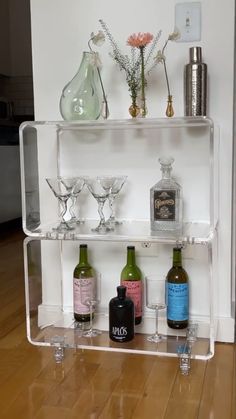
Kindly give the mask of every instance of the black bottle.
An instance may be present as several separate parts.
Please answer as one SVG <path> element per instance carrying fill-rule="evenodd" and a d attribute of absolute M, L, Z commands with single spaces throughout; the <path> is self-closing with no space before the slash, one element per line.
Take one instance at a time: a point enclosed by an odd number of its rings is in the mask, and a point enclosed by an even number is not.
<path fill-rule="evenodd" d="M 117 297 L 111 298 L 109 305 L 109 336 L 111 340 L 118 342 L 126 342 L 132 340 L 134 337 L 134 327 L 135 319 L 134 308 L 134 304 L 131 299 L 126 297 L 126 286 L 117 286 Z"/>

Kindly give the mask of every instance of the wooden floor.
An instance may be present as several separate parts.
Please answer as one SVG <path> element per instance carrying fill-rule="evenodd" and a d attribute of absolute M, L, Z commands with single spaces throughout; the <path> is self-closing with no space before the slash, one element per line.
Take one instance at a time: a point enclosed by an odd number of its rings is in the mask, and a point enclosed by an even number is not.
<path fill-rule="evenodd" d="M 190 419 L 194 418 L 205 419 L 236 419 L 236 393 L 235 382 L 236 350 L 233 344 L 216 344 L 216 356 L 210 361 L 192 361 L 191 374 L 187 377 L 180 375 L 177 358 L 160 358 L 151 356 L 115 354 L 105 352 L 68 350 L 64 361 L 61 365 L 54 362 L 52 350 L 33 346 L 27 342 L 25 328 L 24 285 L 23 278 L 22 233 L 0 233 L 0 419 L 116 419 Z"/>

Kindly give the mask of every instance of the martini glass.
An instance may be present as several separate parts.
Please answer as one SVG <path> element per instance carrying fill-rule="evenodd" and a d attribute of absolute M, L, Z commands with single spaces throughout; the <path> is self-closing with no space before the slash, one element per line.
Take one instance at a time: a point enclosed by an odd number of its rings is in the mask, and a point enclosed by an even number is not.
<path fill-rule="evenodd" d="M 108 200 L 110 203 L 110 198 L 112 189 L 113 189 L 115 184 L 117 180 L 117 177 L 113 176 L 105 175 L 101 176 L 99 176 L 97 177 L 98 181 L 106 192 L 108 193 Z M 114 226 L 107 221 L 106 220 L 106 225 L 111 229 L 109 230 L 114 230 Z"/>
<path fill-rule="evenodd" d="M 84 177 L 79 177 L 75 178 L 77 179 L 72 191 L 70 198 L 71 204 L 69 210 L 70 216 L 71 214 L 70 224 L 80 224 L 84 222 L 75 214 L 75 207 L 77 199 L 84 186 L 85 182 L 85 181 Z"/>
<path fill-rule="evenodd" d="M 89 178 L 85 179 L 85 182 L 89 190 L 98 203 L 98 211 L 100 218 L 99 225 L 91 230 L 100 233 L 104 233 L 108 232 L 112 230 L 107 224 L 106 226 L 105 217 L 103 211 L 104 205 L 109 195 L 109 190 L 105 189 L 104 188 L 101 184 L 98 177 L 93 177 L 95 178 Z"/>
<path fill-rule="evenodd" d="M 151 309 L 155 310 L 156 324 L 155 333 L 147 337 L 147 340 L 154 343 L 157 343 L 167 338 L 158 332 L 158 324 L 159 310 L 162 310 L 166 308 L 165 297 L 165 280 L 160 278 L 156 275 L 152 276 L 148 276 L 145 278 L 146 294 L 146 306 Z"/>
<path fill-rule="evenodd" d="M 110 189 L 109 198 L 108 196 L 110 210 L 111 212 L 110 216 L 108 219 L 106 223 L 111 226 L 122 224 L 122 222 L 117 220 L 115 217 L 114 208 L 114 202 L 117 196 L 118 195 L 127 179 L 127 176 L 123 175 L 125 176 L 117 176 L 114 178 L 115 180 L 113 184 Z"/>
<path fill-rule="evenodd" d="M 62 210 L 60 214 L 60 224 L 55 228 L 52 229 L 62 232 L 66 230 L 72 230 L 74 227 L 70 225 L 70 220 L 65 220 L 65 216 L 68 210 L 67 205 L 69 198 L 71 197 L 72 191 L 76 183 L 77 179 L 76 177 L 59 177 L 55 178 L 46 178 L 46 180 L 50 188 L 53 192 L 55 196 L 59 201 L 62 207 Z"/>

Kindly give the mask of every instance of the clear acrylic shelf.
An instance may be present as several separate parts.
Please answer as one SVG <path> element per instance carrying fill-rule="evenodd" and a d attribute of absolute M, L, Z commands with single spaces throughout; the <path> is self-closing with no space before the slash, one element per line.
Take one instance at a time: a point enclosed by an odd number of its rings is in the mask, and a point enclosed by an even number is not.
<path fill-rule="evenodd" d="M 154 355 L 177 356 L 186 343 L 191 350 L 191 358 L 202 359 L 208 359 L 214 355 L 215 325 L 212 301 L 208 304 L 209 299 L 212 294 L 212 284 L 211 269 L 206 265 L 210 263 L 207 254 L 200 267 L 198 260 L 206 253 L 204 245 L 192 244 L 185 244 L 189 251 L 186 256 L 186 261 L 189 265 L 188 271 L 191 279 L 190 296 L 191 305 L 190 310 L 190 329 L 176 330 L 169 328 L 167 325 L 165 309 L 160 312 L 159 325 L 159 331 L 166 336 L 166 340 L 157 344 L 146 341 L 147 334 L 153 333 L 155 326 L 155 317 L 152 311 L 146 308 L 144 303 L 142 323 L 135 327 L 135 338 L 130 342 L 120 344 L 110 340 L 108 333 L 109 324 L 108 309 L 109 300 L 114 296 L 119 279 L 120 253 L 125 249 L 122 243 L 111 243 L 107 250 L 107 243 L 94 241 L 89 243 L 90 256 L 102 275 L 102 283 L 101 302 L 95 313 L 94 326 L 102 331 L 102 335 L 92 338 L 85 338 L 82 334 L 84 325 L 76 322 L 73 317 L 73 280 L 73 270 L 78 260 L 78 245 L 76 241 L 46 240 L 26 238 L 24 244 L 25 278 L 27 322 L 27 338 L 33 344 L 43 346 L 55 346 L 55 340 L 59 339 L 61 348 L 78 348 L 138 353 Z M 164 257 L 167 248 L 171 250 L 171 244 L 159 243 L 154 250 L 140 246 L 137 250 L 138 257 L 142 259 L 147 268 L 153 260 L 153 256 L 160 259 L 154 270 L 163 277 L 163 272 L 167 272 L 172 259 Z M 202 296 L 200 304 L 195 292 L 196 287 L 201 288 Z M 116 259 L 111 257 L 116 253 Z"/>
<path fill-rule="evenodd" d="M 134 242 L 151 243 L 165 242 L 172 244 L 178 243 L 187 244 L 206 244 L 211 241 L 215 233 L 216 227 L 212 231 L 210 224 L 205 222 L 189 222 L 183 224 L 183 234 L 180 236 L 170 232 L 165 231 L 155 232 L 150 231 L 150 220 L 136 220 L 132 221 L 122 220 L 122 224 L 115 227 L 114 231 L 103 233 L 98 233 L 90 230 L 98 224 L 98 220 L 86 220 L 83 224 L 78 225 L 74 230 L 70 230 L 63 232 L 58 232 L 55 228 L 59 222 L 48 225 L 40 226 L 34 230 L 29 231 L 32 237 L 37 237 L 56 240 L 88 240 L 109 241 L 130 241 Z"/>
<path fill-rule="evenodd" d="M 219 138 L 214 133 L 213 121 L 204 117 L 184 117 L 182 118 L 142 119 L 72 122 L 56 121 L 24 122 L 20 128 L 20 141 L 23 229 L 30 238 L 25 240 L 24 249 L 27 320 L 27 334 L 29 341 L 35 344 L 55 347 L 55 359 L 62 359 L 64 347 L 116 351 L 171 356 L 179 356 L 184 371 L 188 371 L 190 358 L 207 359 L 213 356 L 216 325 L 214 319 L 215 280 L 217 273 L 216 263 L 218 206 L 218 156 Z M 121 268 L 124 264 L 124 256 L 128 242 L 134 242 L 144 274 L 155 271 L 164 276 L 170 268 L 172 246 L 179 242 L 184 245 L 185 265 L 190 277 L 190 317 L 192 324 L 190 331 L 175 332 L 166 326 L 165 312 L 160 323 L 161 330 L 167 337 L 166 341 L 154 345 L 146 340 L 147 333 L 153 332 L 154 318 L 149 310 L 145 310 L 142 325 L 136 327 L 135 339 L 129 343 L 119 345 L 108 338 L 108 320 L 107 309 L 109 300 L 114 296 Z M 128 179 L 115 202 L 116 217 L 124 222 L 107 234 L 94 233 L 90 230 L 98 224 L 97 203 L 85 187 L 77 198 L 77 215 L 85 221 L 73 230 L 60 233 L 55 229 L 59 221 L 60 205 L 45 181 L 49 177 L 96 176 L 99 175 L 126 175 Z M 72 283 L 73 269 L 77 263 L 79 242 L 89 243 L 92 265 L 102 273 L 102 301 L 95 319 L 97 325 L 102 331 L 102 335 L 91 339 L 83 338 L 80 327 L 73 321 L 72 304 Z M 180 237 L 169 233 L 153 234 L 150 230 L 150 189 L 161 177 L 158 156 L 174 156 L 173 177 L 182 185 L 184 202 L 184 220 L 183 233 Z M 109 208 L 106 204 L 104 216 L 109 217 Z M 189 339 L 196 325 L 197 335 Z"/>
<path fill-rule="evenodd" d="M 75 239 L 94 237 L 90 230 L 98 216 L 96 202 L 85 186 L 79 195 L 77 201 L 77 210 L 80 217 L 86 220 L 85 224 L 64 235 L 57 234 L 52 229 L 56 224 L 60 211 L 60 205 L 46 183 L 46 177 L 69 176 L 127 175 L 127 181 L 115 202 L 116 217 L 126 221 L 115 233 L 105 235 L 96 234 L 97 240 L 128 240 L 129 234 L 132 240 L 154 242 L 167 237 L 150 234 L 150 211 L 150 189 L 161 177 L 158 157 L 171 154 L 175 160 L 173 167 L 173 175 L 182 186 L 184 201 L 184 219 L 185 223 L 183 236 L 179 241 L 208 242 L 214 231 L 217 220 L 217 195 L 216 190 L 218 175 L 214 149 L 218 143 L 213 140 L 213 123 L 209 118 L 201 117 L 175 118 L 71 122 L 27 122 L 22 124 L 20 128 L 21 171 L 22 189 L 23 229 L 28 236 L 55 239 Z M 105 215 L 109 217 L 109 207 L 105 203 Z"/>
<path fill-rule="evenodd" d="M 101 324 L 108 323 L 108 315 L 95 315 L 94 326 L 103 332 L 99 335 L 92 338 L 83 337 L 83 331 L 73 319 L 73 313 L 61 314 L 60 319 L 51 324 L 43 324 L 39 327 L 37 323 L 37 318 L 32 317 L 30 320 L 31 333 L 28 337 L 32 344 L 42 346 L 53 346 L 56 338 L 60 336 L 63 348 L 74 348 L 99 350 L 103 350 L 117 352 L 142 353 L 148 355 L 171 356 L 169 357 L 177 356 L 182 347 L 187 341 L 191 348 L 191 358 L 206 360 L 211 358 L 213 355 L 209 336 L 210 324 L 207 320 L 197 323 L 194 320 L 193 325 L 198 326 L 198 331 L 196 337 L 192 340 L 188 338 L 186 330 L 178 331 L 174 334 L 173 331 L 165 326 L 166 319 L 159 320 L 159 329 L 162 334 L 166 336 L 166 339 L 156 344 L 148 341 L 147 336 L 154 331 L 155 317 L 149 318 L 149 331 L 146 333 L 138 331 L 138 327 L 136 327 L 135 337 L 132 341 L 123 343 L 117 343 L 110 340 L 108 330 L 101 328 Z"/>

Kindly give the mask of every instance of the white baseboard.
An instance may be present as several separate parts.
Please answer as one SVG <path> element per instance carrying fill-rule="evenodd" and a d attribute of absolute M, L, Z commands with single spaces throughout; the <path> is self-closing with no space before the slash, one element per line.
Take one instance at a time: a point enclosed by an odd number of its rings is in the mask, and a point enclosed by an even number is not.
<path fill-rule="evenodd" d="M 216 325 L 217 323 L 215 337 L 216 337 L 216 341 L 220 342 L 224 342 L 231 343 L 235 341 L 235 319 L 232 317 L 219 317 L 217 320 Z"/>

